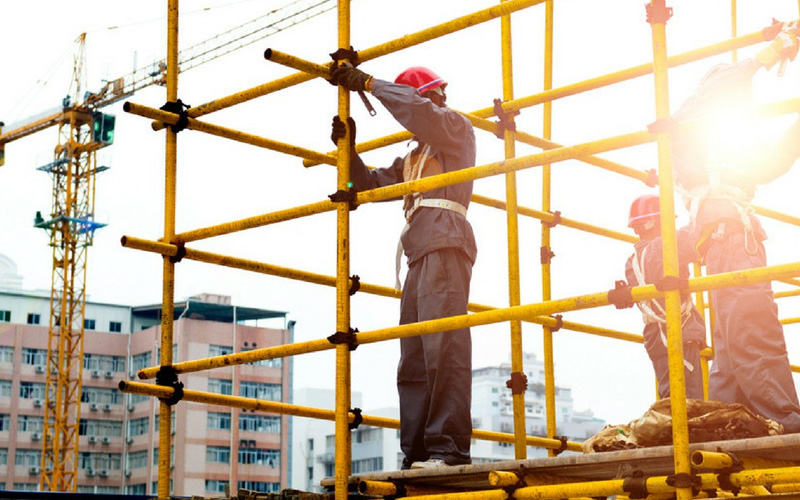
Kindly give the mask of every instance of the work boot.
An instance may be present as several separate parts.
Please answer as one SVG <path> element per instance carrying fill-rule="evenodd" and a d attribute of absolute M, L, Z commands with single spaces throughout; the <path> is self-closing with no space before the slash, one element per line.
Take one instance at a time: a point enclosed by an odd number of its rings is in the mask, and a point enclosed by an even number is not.
<path fill-rule="evenodd" d="M 425 461 L 419 461 L 411 463 L 411 469 L 430 469 L 437 468 L 446 467 L 449 465 L 442 459 L 435 458 L 431 458 Z"/>

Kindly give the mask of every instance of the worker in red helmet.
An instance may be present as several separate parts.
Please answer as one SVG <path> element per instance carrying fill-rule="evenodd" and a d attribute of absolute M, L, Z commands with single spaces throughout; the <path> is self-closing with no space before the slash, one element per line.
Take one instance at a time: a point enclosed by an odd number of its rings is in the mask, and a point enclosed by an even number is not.
<path fill-rule="evenodd" d="M 708 275 L 767 266 L 764 242 L 766 235 L 750 204 L 757 186 L 771 181 L 788 170 L 800 155 L 800 120 L 789 126 L 775 143 L 751 143 L 745 138 L 735 141 L 725 141 L 726 122 L 712 120 L 720 108 L 729 116 L 736 111 L 745 112 L 751 103 L 752 76 L 763 67 L 767 69 L 794 59 L 800 46 L 797 22 L 776 26 L 780 31 L 774 40 L 755 57 L 735 64 L 716 65 L 706 74 L 695 93 L 683 103 L 673 118 L 679 122 L 685 120 L 705 120 L 705 128 L 679 126 L 673 137 L 673 166 L 676 184 L 690 210 L 690 239 L 704 261 Z M 790 367 L 782 326 L 779 320 L 770 281 L 755 284 L 717 289 L 710 292 L 716 318 L 714 332 L 715 357 L 709 375 L 709 399 L 730 403 L 741 403 L 757 414 L 782 424 L 786 433 L 800 432 L 800 406 Z"/>
<path fill-rule="evenodd" d="M 643 195 L 634 200 L 630 208 L 628 224 L 640 238 L 634 245 L 634 254 L 627 260 L 625 271 L 628 284 L 632 286 L 639 286 L 656 283 L 663 278 L 663 267 L 660 210 L 660 201 L 658 195 Z M 706 345 L 706 333 L 704 321 L 688 294 L 683 294 L 681 298 L 681 320 L 684 362 L 684 373 L 687 398 L 703 400 L 704 396 L 700 352 Z M 643 334 L 645 348 L 652 362 L 658 386 L 658 392 L 660 399 L 670 397 L 670 386 L 666 331 L 667 327 L 666 309 L 664 299 L 650 299 L 637 303 L 645 323 Z M 695 259 L 696 254 L 691 246 L 684 228 L 678 232 L 679 256 L 682 279 L 689 276 L 687 264 Z"/>
<path fill-rule="evenodd" d="M 401 356 L 398 368 L 397 384 L 400 401 L 400 430 L 401 448 L 404 454 L 403 468 L 427 468 L 470 463 L 471 417 L 471 330 L 464 328 L 401 339 Z M 415 67 L 405 70 L 392 82 L 375 78 L 354 67 L 340 66 L 333 71 L 331 81 L 353 91 L 370 91 L 404 128 L 414 134 L 417 145 L 404 158 L 396 158 L 390 167 L 368 170 L 352 147 L 351 178 L 357 190 L 372 189 L 475 166 L 476 148 L 473 127 L 465 117 L 446 107 L 446 81 L 428 68 Z M 407 256 L 408 270 L 402 290 L 400 325 L 467 314 L 471 274 L 477 251 L 473 231 L 466 217 L 473 187 L 471 181 L 404 196 L 403 207 L 407 223 L 401 235 L 402 252 Z M 335 116 L 332 135 L 335 142 L 345 135 L 345 124 Z M 350 119 L 351 141 L 355 141 L 355 123 Z"/>

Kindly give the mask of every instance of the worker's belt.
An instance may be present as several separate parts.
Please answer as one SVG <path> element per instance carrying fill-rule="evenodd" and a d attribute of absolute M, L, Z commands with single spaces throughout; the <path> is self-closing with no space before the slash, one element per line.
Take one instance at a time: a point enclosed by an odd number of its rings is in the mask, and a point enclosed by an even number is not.
<path fill-rule="evenodd" d="M 458 202 L 446 199 L 436 199 L 432 198 L 428 199 L 420 199 L 414 208 L 414 212 L 419 207 L 439 208 L 453 211 L 460 214 L 466 218 L 467 208 Z M 399 290 L 401 289 L 401 285 L 399 277 L 400 273 L 402 254 L 403 254 L 402 233 L 398 242 L 396 256 L 396 278 L 395 289 Z M 403 235 L 408 228 L 408 222 L 403 230 Z"/>

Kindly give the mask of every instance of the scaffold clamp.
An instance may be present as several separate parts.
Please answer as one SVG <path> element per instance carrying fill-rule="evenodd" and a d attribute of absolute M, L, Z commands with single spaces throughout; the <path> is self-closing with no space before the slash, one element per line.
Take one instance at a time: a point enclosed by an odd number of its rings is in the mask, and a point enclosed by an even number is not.
<path fill-rule="evenodd" d="M 666 7 L 665 0 L 652 0 L 650 3 L 646 4 L 646 9 L 647 15 L 646 19 L 649 24 L 665 24 L 673 15 L 673 7 Z"/>
<path fill-rule="evenodd" d="M 173 389 L 173 394 L 168 398 L 158 398 L 167 405 L 172 406 L 179 402 L 183 398 L 184 394 L 183 390 L 184 386 L 183 383 L 178 380 L 178 376 L 176 371 L 172 365 L 162 365 L 156 374 L 156 384 L 158 385 L 170 387 Z"/>
<path fill-rule="evenodd" d="M 360 278 L 358 275 L 354 275 L 350 277 L 351 284 L 350 285 L 349 291 L 349 295 L 352 296 L 359 290 L 361 285 L 360 282 Z"/>
<path fill-rule="evenodd" d="M 553 216 L 553 220 L 548 222 L 549 221 L 542 221 L 542 223 L 552 229 L 553 228 L 560 224 L 562 220 L 561 217 L 561 212 L 557 210 L 554 212 L 548 212 Z"/>
<path fill-rule="evenodd" d="M 176 244 L 177 249 L 175 255 L 169 257 L 170 262 L 174 263 L 178 263 L 186 256 L 186 252 L 185 243 L 181 242 Z"/>
<path fill-rule="evenodd" d="M 678 474 L 671 475 L 666 478 L 667 485 L 677 488 L 699 488 L 701 482 L 699 477 L 695 475 L 686 473 L 676 473 Z"/>
<path fill-rule="evenodd" d="M 658 175 L 656 169 L 650 169 L 646 171 L 648 177 L 645 182 L 645 184 L 649 187 L 654 187 L 658 185 Z"/>
<path fill-rule="evenodd" d="M 550 263 L 552 259 L 556 254 L 551 251 L 550 247 L 542 246 L 540 249 L 540 263 L 544 265 Z"/>
<path fill-rule="evenodd" d="M 561 443 L 559 448 L 553 450 L 554 455 L 558 456 L 558 455 L 567 450 L 568 444 L 567 437 L 565 436 L 554 436 L 554 439 L 558 439 Z"/>
<path fill-rule="evenodd" d="M 554 316 L 550 316 L 556 320 L 556 325 L 552 327 L 549 328 L 551 333 L 554 333 L 560 330 L 563 326 L 563 318 L 561 314 L 557 314 Z"/>
<path fill-rule="evenodd" d="M 647 478 L 641 470 L 634 470 L 632 475 L 624 479 L 622 489 L 629 494 L 629 499 L 642 499 L 648 497 L 647 482 Z"/>
<path fill-rule="evenodd" d="M 632 298 L 631 289 L 624 280 L 617 280 L 615 283 L 615 288 L 609 291 L 607 295 L 609 302 L 614 305 L 618 309 L 623 309 L 633 307 L 634 303 Z"/>
<path fill-rule="evenodd" d="M 335 345 L 344 344 L 348 345 L 350 351 L 354 351 L 358 346 L 356 333 L 358 333 L 358 329 L 350 328 L 348 332 L 337 331 L 336 333 L 326 338 L 330 343 Z"/>
<path fill-rule="evenodd" d="M 517 110 L 509 112 L 504 111 L 502 105 L 503 101 L 500 98 L 494 99 L 494 114 L 500 119 L 495 123 L 499 126 L 496 135 L 498 138 L 503 139 L 505 130 L 516 132 L 516 124 L 514 121 L 513 117 L 519 115 L 521 111 Z"/>
<path fill-rule="evenodd" d="M 362 410 L 356 407 L 349 410 L 350 413 L 353 413 L 354 417 L 353 422 L 348 424 L 349 430 L 354 430 L 358 428 L 363 421 Z"/>
<path fill-rule="evenodd" d="M 506 386 L 511 389 L 512 395 L 523 394 L 527 389 L 528 385 L 528 381 L 527 377 L 524 373 L 520 372 L 512 372 L 510 379 L 506 381 Z"/>
<path fill-rule="evenodd" d="M 191 106 L 183 103 L 181 99 L 177 99 L 177 101 L 168 101 L 158 109 L 179 115 L 179 118 L 176 124 L 170 125 L 171 130 L 176 133 L 177 133 L 185 129 L 188 125 L 188 110 Z"/>
<path fill-rule="evenodd" d="M 355 188 L 351 186 L 348 190 L 339 190 L 332 194 L 328 196 L 331 201 L 335 203 L 342 202 L 348 202 L 349 210 L 351 211 L 355 210 L 358 206 L 356 203 L 356 198 L 357 192 Z"/>

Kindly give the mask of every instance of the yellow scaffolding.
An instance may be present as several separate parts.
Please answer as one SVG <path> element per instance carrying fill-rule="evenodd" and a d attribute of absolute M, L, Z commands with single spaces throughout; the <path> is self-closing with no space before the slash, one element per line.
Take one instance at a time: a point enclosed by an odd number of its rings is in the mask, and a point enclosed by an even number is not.
<path fill-rule="evenodd" d="M 199 117 L 326 75 L 332 63 L 316 64 L 269 48 L 266 58 L 300 72 L 178 113 L 127 102 L 124 111 L 154 120 L 151 128 L 166 131 L 164 236 L 157 242 L 125 235 L 122 246 L 160 254 L 163 262 L 161 365 L 140 370 L 139 379 L 158 378 L 158 385 L 121 381 L 119 390 L 160 398 L 159 450 L 171 449 L 170 423 L 174 398 L 335 421 L 335 500 L 346 500 L 350 483 L 351 445 L 349 424 L 355 419 L 350 407 L 351 350 L 359 345 L 462 328 L 509 321 L 512 374 L 522 372 L 522 321 L 543 326 L 547 438 L 525 435 L 525 391 L 513 391 L 514 435 L 474 429 L 472 438 L 514 443 L 516 460 L 525 459 L 528 445 L 547 448 L 551 457 L 564 448 L 580 452 L 580 443 L 566 443 L 557 436 L 553 336 L 560 328 L 641 344 L 642 336 L 563 320 L 558 314 L 611 305 L 608 290 L 559 299 L 552 298 L 551 233 L 557 224 L 623 242 L 635 242 L 634 237 L 552 213 L 551 165 L 568 160 L 578 160 L 660 189 L 665 275 L 678 276 L 678 265 L 669 132 L 665 129 L 639 130 L 567 146 L 551 142 L 552 101 L 650 74 L 654 75 L 656 124 L 669 119 L 668 68 L 726 53 L 765 41 L 764 31 L 737 37 L 735 0 L 732 4 L 731 39 L 667 58 L 666 24 L 673 13 L 664 0 L 652 0 L 645 6 L 652 34 L 653 60 L 647 63 L 559 88 L 553 88 L 554 0 L 501 0 L 500 4 L 358 52 L 361 63 L 495 19 L 500 19 L 503 95 L 492 107 L 464 113 L 477 128 L 501 135 L 504 142 L 504 160 L 359 193 L 351 200 L 325 200 L 176 234 L 177 134 L 186 128 L 302 158 L 306 166 L 324 163 L 337 166 L 336 191 L 347 192 L 350 187 L 350 133 L 333 152 L 323 153 L 201 121 Z M 507 224 L 508 306 L 470 305 L 471 314 L 359 332 L 350 327 L 350 294 L 354 281 L 350 274 L 350 211 L 357 206 L 502 174 L 505 178 L 505 201 L 474 194 L 473 202 L 505 211 Z M 336 288 L 336 329 L 347 341 L 322 339 L 176 363 L 171 358 L 176 264 L 183 258 Z M 315 352 L 335 349 L 336 401 L 334 411 L 179 389 L 178 374 Z M 335 210 L 337 223 L 336 275 L 328 276 L 190 248 L 192 242 Z M 730 467 L 731 457 L 717 452 L 689 452 L 680 320 L 680 290 L 659 291 L 653 284 L 630 289 L 633 301 L 663 297 L 667 305 L 670 384 L 672 391 L 674 476 L 650 476 L 641 485 L 650 494 L 674 494 L 681 500 L 693 498 L 693 489 L 714 490 L 720 487 L 719 474 L 695 474 L 695 484 L 675 479 L 690 477 L 693 462 L 712 469 Z M 426 495 L 439 500 L 463 498 L 574 498 L 629 494 L 629 486 L 621 479 L 585 482 L 563 480 L 519 484 L 517 475 L 499 470 L 488 477 L 493 490 Z M 514 97 L 511 34 L 512 13 L 541 5 L 544 12 L 544 71 L 543 92 L 520 98 Z M 697 294 L 698 308 L 705 314 L 704 291 L 773 280 L 800 286 L 800 263 L 793 263 L 702 277 L 698 265 L 686 289 Z M 518 216 L 541 220 L 541 302 L 522 304 Z M 765 485 L 783 485 L 787 490 L 800 481 L 800 468 L 784 463 L 750 461 L 750 470 L 726 474 L 725 483 L 763 495 Z M 659 170 L 643 172 L 594 155 L 653 142 L 657 145 Z M 178 0 L 168 0 L 167 102 L 178 102 Z M 518 205 L 516 171 L 542 167 L 541 211 Z M 515 112 L 541 104 L 543 108 L 543 138 L 517 131 L 513 123 Z M 337 19 L 338 47 L 350 48 L 350 1 L 340 0 Z M 170 453 L 159 454 L 158 498 L 170 497 Z M 361 153 L 409 139 L 410 134 L 402 132 L 353 146 Z M 358 488 L 366 495 L 395 496 L 398 491 L 392 483 L 366 481 Z M 800 111 L 800 99 L 762 107 L 765 116 Z M 399 290 L 360 282 L 360 291 L 399 299 Z M 350 116 L 350 93 L 339 87 L 337 113 L 343 120 Z M 788 224 L 800 225 L 800 219 L 758 206 L 757 213 Z M 399 421 L 364 415 L 363 424 L 398 429 Z M 516 143 L 535 146 L 540 152 L 517 157 Z M 486 119 L 496 113 L 506 120 L 503 127 Z M 707 359 L 713 357 L 713 349 L 704 352 L 704 373 L 707 377 Z M 776 297 L 798 295 L 793 291 L 778 293 Z M 783 323 L 800 321 L 791 317 Z"/>

